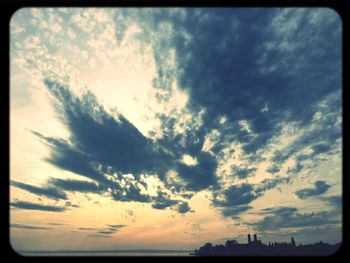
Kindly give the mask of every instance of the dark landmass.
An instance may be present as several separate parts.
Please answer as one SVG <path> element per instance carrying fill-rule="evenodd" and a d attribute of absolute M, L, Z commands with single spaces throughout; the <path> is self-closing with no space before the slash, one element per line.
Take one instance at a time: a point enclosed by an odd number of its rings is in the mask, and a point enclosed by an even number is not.
<path fill-rule="evenodd" d="M 269 242 L 269 244 L 265 244 L 258 240 L 256 235 L 254 235 L 254 240 L 251 240 L 250 234 L 248 236 L 248 243 L 244 244 L 240 244 L 235 240 L 228 240 L 225 245 L 218 245 L 214 246 L 210 243 L 207 243 L 198 250 L 196 250 L 190 255 L 203 256 L 327 256 L 332 254 L 336 252 L 340 247 L 342 243 L 338 243 L 333 245 L 325 243 L 321 241 L 317 243 L 311 244 L 302 244 L 296 245 L 293 236 L 290 243 L 285 242 L 281 243 L 273 242 Z"/>

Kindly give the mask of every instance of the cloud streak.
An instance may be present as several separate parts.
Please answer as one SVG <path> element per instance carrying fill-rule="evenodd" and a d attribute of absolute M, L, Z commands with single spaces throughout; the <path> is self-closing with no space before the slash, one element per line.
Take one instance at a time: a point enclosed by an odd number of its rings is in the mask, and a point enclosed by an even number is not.
<path fill-rule="evenodd" d="M 51 229 L 53 228 L 46 227 L 34 226 L 30 225 L 16 224 L 10 224 L 10 227 L 14 228 L 23 229 L 38 230 L 44 230 Z"/>
<path fill-rule="evenodd" d="M 90 234 L 87 236 L 92 237 L 108 237 L 113 234 L 119 231 L 123 228 L 127 226 L 123 224 L 115 224 L 117 225 L 110 224 L 106 224 L 107 227 L 105 228 L 100 228 L 82 227 L 78 228 L 78 230 L 83 231 L 93 231 L 96 233 L 94 234 Z"/>
<path fill-rule="evenodd" d="M 98 186 L 95 183 L 83 181 L 69 179 L 63 180 L 65 179 L 52 178 L 51 177 L 47 183 L 51 184 L 57 188 L 60 189 L 67 191 L 78 192 L 85 192 L 98 193 L 100 190 Z"/>
<path fill-rule="evenodd" d="M 10 184 L 13 186 L 24 190 L 37 195 L 49 197 L 48 198 L 59 200 L 60 199 L 66 200 L 67 198 L 66 194 L 62 191 L 61 190 L 51 186 L 43 187 L 38 187 L 23 183 L 12 180 L 11 179 Z"/>
<path fill-rule="evenodd" d="M 43 205 L 30 202 L 22 201 L 15 201 L 10 203 L 11 206 L 20 209 L 31 210 L 35 210 L 53 212 L 62 212 L 66 210 L 66 209 L 67 208 L 63 207 L 48 205 Z"/>

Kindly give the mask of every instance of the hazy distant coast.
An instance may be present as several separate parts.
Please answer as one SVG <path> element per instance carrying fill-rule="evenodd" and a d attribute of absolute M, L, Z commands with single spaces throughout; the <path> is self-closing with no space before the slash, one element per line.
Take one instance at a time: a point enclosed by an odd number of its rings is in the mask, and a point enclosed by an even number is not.
<path fill-rule="evenodd" d="M 17 251 L 20 255 L 27 256 L 189 256 L 189 254 L 193 250 L 161 250 L 143 249 L 138 250 L 21 250 Z"/>

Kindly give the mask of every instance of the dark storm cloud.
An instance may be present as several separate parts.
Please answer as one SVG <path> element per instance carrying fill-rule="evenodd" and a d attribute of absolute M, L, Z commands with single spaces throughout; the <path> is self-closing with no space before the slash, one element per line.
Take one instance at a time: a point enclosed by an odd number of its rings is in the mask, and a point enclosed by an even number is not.
<path fill-rule="evenodd" d="M 158 81 L 166 83 L 162 86 L 167 87 L 166 76 L 173 75 L 173 68 L 167 72 L 162 58 L 166 55 L 169 48 L 175 48 L 178 68 L 176 74 L 181 87 L 185 87 L 191 95 L 189 103 L 193 109 L 203 106 L 206 110 L 203 128 L 195 135 L 200 141 L 205 131 L 215 127 L 218 116 L 225 115 L 233 125 L 244 119 L 250 123 L 254 137 L 239 129 L 234 129 L 234 137 L 244 144 L 243 148 L 246 153 L 254 153 L 265 146 L 269 140 L 279 132 L 281 123 L 295 121 L 302 127 L 310 122 L 317 109 L 315 105 L 327 96 L 341 88 L 341 44 L 340 19 L 329 9 L 245 9 L 197 8 L 185 10 L 186 18 L 168 13 L 162 9 L 153 16 L 147 16 L 150 21 L 143 25 L 145 34 L 152 32 L 161 32 L 161 25 L 164 21 L 171 24 L 173 35 L 167 40 L 154 38 L 153 43 L 157 59 Z M 332 127 L 323 124 L 298 144 L 303 147 L 310 145 L 309 138 L 318 143 L 324 139 L 327 145 L 333 145 L 334 141 L 340 137 L 340 127 Z M 338 92 L 333 106 L 328 110 L 341 116 L 341 96 Z M 281 161 L 287 159 L 293 152 L 279 156 Z M 327 151 L 327 146 L 315 146 L 317 150 Z M 315 23 L 314 17 L 328 17 Z M 192 40 L 186 41 L 189 35 Z M 319 138 L 316 133 L 323 134 Z M 300 151 L 300 147 L 294 151 Z"/>
<path fill-rule="evenodd" d="M 289 207 L 280 207 L 278 208 L 265 209 L 265 211 L 261 211 L 269 214 L 261 220 L 255 223 L 251 223 L 255 228 L 261 231 L 271 230 L 275 230 L 292 227 L 295 228 L 313 226 L 319 226 L 340 223 L 339 219 L 335 219 L 333 211 L 325 211 L 306 213 L 300 213 L 297 208 Z"/>
<path fill-rule="evenodd" d="M 100 190 L 98 186 L 95 183 L 77 180 L 67 179 L 66 180 L 62 179 L 54 178 L 50 178 L 48 182 L 56 187 L 64 190 L 69 191 L 85 192 L 98 193 Z"/>
<path fill-rule="evenodd" d="M 38 187 L 23 183 L 12 180 L 11 180 L 10 184 L 15 187 L 22 189 L 34 194 L 42 196 L 45 196 L 49 198 L 58 200 L 61 199 L 67 199 L 67 197 L 65 193 L 59 189 L 56 188 L 51 186 L 42 187 Z"/>
<path fill-rule="evenodd" d="M 182 178 L 186 184 L 186 190 L 193 191 L 197 191 L 205 189 L 209 187 L 215 187 L 217 183 L 215 172 L 217 166 L 217 162 L 216 158 L 208 153 L 201 151 L 203 145 L 205 133 L 200 130 L 196 131 L 191 131 L 181 134 L 175 134 L 174 129 L 175 131 L 176 118 L 170 117 L 168 118 L 163 115 L 159 117 L 162 124 L 162 129 L 165 133 L 164 138 L 158 139 L 157 143 L 171 152 L 174 156 L 172 161 L 168 163 L 168 167 L 178 172 L 178 176 Z M 180 162 L 174 162 L 176 159 L 180 160 L 184 154 L 189 154 L 198 160 L 198 164 L 193 166 L 189 166 Z M 181 192 L 183 186 L 178 184 L 165 181 L 166 185 L 170 188 L 176 190 L 176 192 Z"/>
<path fill-rule="evenodd" d="M 49 205 L 43 205 L 30 202 L 22 201 L 15 201 L 10 203 L 11 206 L 19 209 L 34 210 L 46 211 L 55 212 L 62 212 L 66 210 L 66 207 L 62 207 Z"/>
<path fill-rule="evenodd" d="M 114 167 L 118 171 L 125 174 L 130 173 L 137 175 L 143 172 L 152 172 L 157 168 L 162 166 L 162 161 L 168 157 L 164 153 L 160 154 L 154 151 L 152 142 L 142 135 L 136 127 L 132 124 L 123 116 L 119 115 L 117 120 L 107 113 L 103 107 L 92 93 L 88 91 L 79 98 L 74 96 L 67 88 L 56 82 L 46 80 L 45 83 L 50 91 L 54 96 L 57 103 L 54 104 L 58 113 L 71 133 L 70 139 L 76 150 L 84 153 L 85 163 L 91 163 L 96 162 L 100 164 Z"/>
<path fill-rule="evenodd" d="M 312 146 L 312 148 L 314 152 L 314 154 L 324 153 L 329 151 L 331 148 L 331 146 L 327 144 L 319 144 Z"/>
<path fill-rule="evenodd" d="M 215 206 L 226 207 L 232 206 L 243 205 L 248 204 L 254 200 L 258 197 L 259 197 L 259 194 L 255 193 L 253 186 L 249 184 L 242 184 L 238 185 L 234 185 L 230 187 L 223 192 L 225 199 L 223 200 L 215 199 L 215 193 L 213 203 Z"/>
<path fill-rule="evenodd" d="M 45 227 L 35 226 L 28 225 L 18 224 L 10 224 L 10 227 L 15 228 L 24 229 L 37 230 L 52 229 L 52 228 Z"/>
<path fill-rule="evenodd" d="M 175 46 L 184 48 L 178 51 L 179 64 L 184 67 L 180 76 L 180 82 L 182 87 L 189 87 L 191 90 L 191 102 L 193 106 L 202 105 L 206 107 L 206 112 L 205 125 L 209 127 L 213 125 L 213 120 L 220 115 L 224 114 L 232 121 L 238 121 L 242 119 L 252 120 L 254 131 L 271 130 L 271 125 L 269 119 L 265 118 L 266 115 L 260 115 L 267 121 L 261 122 L 257 118 L 261 109 L 266 101 L 262 100 L 262 95 L 260 102 L 252 97 L 260 98 L 254 94 L 260 89 L 254 88 L 256 79 L 248 75 L 254 62 L 254 58 L 251 51 L 255 49 L 255 44 L 260 42 L 261 38 L 258 30 L 246 25 L 242 29 L 241 25 L 245 16 L 255 16 L 254 20 L 258 18 L 257 25 L 261 24 L 266 18 L 262 12 L 257 10 L 240 13 L 238 10 L 215 9 L 207 10 L 203 9 L 198 11 L 192 10 L 188 11 L 188 19 L 184 25 L 184 30 L 195 37 L 195 41 L 190 42 L 186 47 L 182 45 L 182 40 L 180 36 L 175 39 Z M 259 133 L 260 138 L 255 139 L 254 143 L 261 142 L 267 138 Z M 186 59 L 187 52 L 191 54 L 190 59 Z"/>
<path fill-rule="evenodd" d="M 92 93 L 88 92 L 80 97 L 73 96 L 68 87 L 47 79 L 45 83 L 54 98 L 53 103 L 59 117 L 71 134 L 69 141 L 49 137 L 33 132 L 51 147 L 51 155 L 47 160 L 58 167 L 89 178 L 95 181 L 104 189 L 109 188 L 113 199 L 120 201 L 134 201 L 152 203 L 153 208 L 162 209 L 179 205 L 180 200 L 174 200 L 163 192 L 154 197 L 142 193 L 140 174 L 156 174 L 173 193 L 182 193 L 187 189 L 195 192 L 205 189 L 214 189 L 213 206 L 232 208 L 236 206 L 242 209 L 266 191 L 275 187 L 287 179 L 264 180 L 260 185 L 239 184 L 222 191 L 216 178 L 217 157 L 228 142 L 237 141 L 243 145 L 243 155 L 255 164 L 261 160 L 256 152 L 264 148 L 271 138 L 281 133 L 282 124 L 295 121 L 300 129 L 310 123 L 317 109 L 316 104 L 340 88 L 340 33 L 338 20 L 326 19 L 313 24 L 309 18 L 316 11 L 304 9 L 286 9 L 286 16 L 280 16 L 282 9 L 266 9 L 194 8 L 185 10 L 185 16 L 171 14 L 166 8 L 153 11 L 128 9 L 122 11 L 126 19 L 138 21 L 144 33 L 139 33 L 135 38 L 152 44 L 155 57 L 157 76 L 152 83 L 158 91 L 158 99 L 165 103 L 171 96 L 171 86 L 174 80 L 191 95 L 187 106 L 194 114 L 201 108 L 205 109 L 203 124 L 199 129 L 179 134 L 173 132 L 178 116 L 157 115 L 165 136 L 153 142 L 141 134 L 136 127 L 121 115 L 116 119 L 107 113 Z M 330 152 L 334 143 L 342 135 L 335 118 L 325 116 L 323 121 L 284 152 L 275 154 L 272 166 L 267 170 L 274 174 L 283 162 L 307 146 L 313 146 L 314 155 Z M 215 128 L 224 133 L 213 148 L 214 156 L 201 151 L 205 136 Z M 322 110 L 322 114 L 341 112 L 340 91 L 330 106 Z M 165 181 L 168 169 L 176 171 L 186 184 Z M 198 165 L 188 166 L 179 162 L 183 154 L 190 154 L 198 160 Z M 168 65 L 166 61 L 172 47 L 176 52 L 176 66 Z M 136 178 L 122 187 L 120 175 L 130 173 Z M 244 178 L 253 174 L 255 168 L 236 171 L 238 178 Z M 104 170 L 107 166 L 119 175 L 113 180 L 106 178 Z M 118 43 L 122 42 L 126 23 L 115 33 Z M 219 116 L 227 116 L 230 127 L 218 124 Z M 299 173 L 304 165 L 299 161 L 289 172 Z M 252 131 L 243 130 L 239 123 L 246 119 Z M 220 192 L 224 195 L 224 200 L 216 199 Z M 165 35 L 168 26 L 171 34 Z M 183 211 L 190 211 L 184 206 Z M 293 28 L 285 29 L 292 24 Z M 284 19 L 289 16 L 291 21 Z"/>
<path fill-rule="evenodd" d="M 320 195 L 326 192 L 331 187 L 324 181 L 319 180 L 314 183 L 314 188 L 307 188 L 296 191 L 295 194 L 301 199 L 305 199 L 309 197 L 316 196 Z"/>
<path fill-rule="evenodd" d="M 117 184 L 115 184 L 113 189 L 112 192 L 112 198 L 117 201 L 132 201 L 143 202 L 147 203 L 151 200 L 149 195 L 140 193 L 142 192 L 138 185 L 137 185 L 130 183 L 126 185 L 128 186 L 127 187 L 123 187 Z"/>
<path fill-rule="evenodd" d="M 118 201 L 127 201 L 150 202 L 154 208 L 162 209 L 177 204 L 179 200 L 174 200 L 162 193 L 156 198 L 152 198 L 148 195 L 141 192 L 141 187 L 146 187 L 145 183 L 139 177 L 140 173 L 158 173 L 161 179 L 167 170 L 172 168 L 178 171 L 180 176 L 186 181 L 188 189 L 203 189 L 215 183 L 215 173 L 216 161 L 208 153 L 198 153 L 197 157 L 199 164 L 194 167 L 185 167 L 170 155 L 165 153 L 164 148 L 161 144 L 156 144 L 145 137 L 126 119 L 121 114 L 117 121 L 105 111 L 94 95 L 88 92 L 79 98 L 74 96 L 67 88 L 57 82 L 45 80 L 45 84 L 53 95 L 53 104 L 60 118 L 71 132 L 70 142 L 45 136 L 37 132 L 32 132 L 37 136 L 45 141 L 52 148 L 51 157 L 47 160 L 56 166 L 95 180 L 99 185 L 92 183 L 74 180 L 50 179 L 49 183 L 63 190 L 98 193 L 109 188 L 112 198 Z M 134 179 L 129 179 L 120 174 L 131 173 Z M 108 179 L 104 174 L 110 174 L 111 171 L 115 180 Z M 123 179 L 124 185 L 120 186 Z M 180 209 L 184 211 L 188 209 Z"/>
<path fill-rule="evenodd" d="M 72 148 L 68 143 L 68 142 L 50 137 L 47 137 L 37 132 L 32 132 L 41 139 L 48 143 L 52 150 L 51 153 L 51 157 L 46 159 L 47 161 L 58 167 L 86 177 L 95 181 L 100 182 L 108 183 L 109 181 L 102 175 L 93 168 L 91 158 L 84 153 Z"/>
<path fill-rule="evenodd" d="M 198 165 L 192 166 L 188 166 L 184 164 L 178 164 L 177 169 L 179 176 L 187 182 L 187 189 L 195 191 L 200 191 L 198 190 L 204 189 L 210 186 L 216 186 L 216 177 L 215 172 L 217 164 L 215 158 L 208 153 L 204 152 L 200 152 L 195 156 L 198 161 Z"/>
<path fill-rule="evenodd" d="M 212 150 L 217 157 L 228 142 L 237 141 L 243 144 L 244 158 L 256 167 L 263 160 L 256 152 L 265 148 L 273 136 L 283 136 L 281 127 L 293 122 L 300 130 L 311 124 L 312 128 L 300 136 L 286 149 L 275 153 L 271 164 L 266 171 L 275 174 L 279 172 L 282 164 L 289 158 L 296 158 L 295 166 L 288 169 L 288 176 L 299 173 L 307 167 L 311 168 L 319 164 L 319 155 L 334 152 L 338 146 L 335 142 L 341 137 L 341 127 L 336 119 L 341 116 L 341 24 L 336 14 L 326 9 L 204 9 L 186 9 L 186 19 L 171 15 L 164 10 L 149 18 L 150 22 L 142 24 L 146 36 L 150 36 L 152 32 L 159 32 L 163 21 L 171 24 L 173 34 L 168 41 L 161 38 L 153 40 L 158 74 L 155 84 L 169 90 L 164 97 L 159 98 L 164 101 L 171 95 L 170 88 L 174 68 L 167 70 L 165 59 L 170 48 L 175 48 L 178 67 L 175 74 L 180 87 L 186 89 L 190 95 L 189 106 L 195 113 L 201 107 L 205 108 L 204 122 L 201 128 L 192 134 L 193 139 L 186 143 L 184 149 L 176 143 L 183 135 L 172 134 L 176 118 L 159 117 L 168 136 L 164 140 L 175 153 L 185 153 L 187 148 L 192 150 L 191 155 L 195 156 L 201 148 L 204 136 L 214 129 L 218 129 L 222 133 Z M 220 208 L 224 216 L 229 216 L 247 209 L 250 203 L 260 197 L 266 191 L 274 188 L 281 183 L 288 183 L 292 180 L 284 179 L 266 180 L 257 185 L 242 184 L 233 186 L 225 190 L 214 188 L 213 206 Z M 181 176 L 186 181 L 187 175 L 198 174 L 193 167 L 180 166 Z M 251 133 L 241 129 L 239 124 L 240 120 L 246 120 L 250 125 Z M 236 171 L 236 175 L 244 179 L 255 171 Z M 307 155 L 299 154 L 303 149 L 311 146 L 313 153 Z M 224 115 L 228 118 L 227 124 L 219 125 L 217 120 Z M 316 104 L 326 99 L 326 107 L 320 107 Z M 321 118 L 317 120 L 312 120 L 318 110 Z M 328 17 L 317 22 L 313 22 L 316 17 Z M 312 161 L 312 166 L 306 165 L 305 161 Z M 191 40 L 187 42 L 187 35 Z"/>
<path fill-rule="evenodd" d="M 223 191 L 219 190 L 214 192 L 212 203 L 214 206 L 220 208 L 223 215 L 229 217 L 231 217 L 247 210 L 251 208 L 250 203 L 255 200 L 261 196 L 267 191 L 276 187 L 280 184 L 288 183 L 291 179 L 283 177 L 284 178 L 266 179 L 257 184 L 249 184 L 245 183 L 231 186 Z M 222 197 L 220 195 L 222 191 Z"/>
<path fill-rule="evenodd" d="M 169 195 L 160 191 L 158 191 L 157 196 L 153 198 L 152 207 L 156 209 L 165 209 L 168 207 L 170 207 L 175 205 L 179 202 L 176 200 L 172 200 Z"/>
<path fill-rule="evenodd" d="M 158 143 L 163 146 L 170 151 L 176 158 L 180 158 L 184 154 L 189 154 L 193 156 L 199 155 L 202 153 L 201 150 L 206 130 L 202 127 L 197 130 L 188 130 L 184 133 L 179 134 L 175 132 L 175 128 L 178 123 L 178 118 L 181 117 L 179 113 L 174 112 L 171 116 L 167 116 L 164 114 L 155 114 L 155 116 L 161 123 L 161 128 L 164 133 L 164 137 L 157 140 Z M 187 129 L 190 127 L 182 127 Z"/>

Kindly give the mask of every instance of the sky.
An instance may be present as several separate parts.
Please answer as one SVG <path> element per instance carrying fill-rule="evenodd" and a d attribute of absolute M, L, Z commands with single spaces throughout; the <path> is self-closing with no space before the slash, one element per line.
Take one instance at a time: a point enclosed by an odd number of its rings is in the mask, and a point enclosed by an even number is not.
<path fill-rule="evenodd" d="M 292 235 L 297 243 L 341 242 L 342 186 L 342 102 L 341 19 L 335 11 L 324 8 L 36 8 L 23 8 L 14 13 L 10 22 L 10 243 L 15 250 L 112 249 L 194 249 L 207 243 L 221 244 L 230 238 L 246 244 L 248 234 L 257 234 L 264 244 L 270 241 L 289 242 Z"/>

